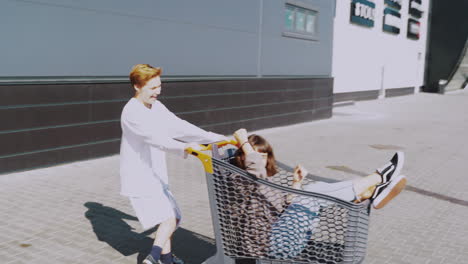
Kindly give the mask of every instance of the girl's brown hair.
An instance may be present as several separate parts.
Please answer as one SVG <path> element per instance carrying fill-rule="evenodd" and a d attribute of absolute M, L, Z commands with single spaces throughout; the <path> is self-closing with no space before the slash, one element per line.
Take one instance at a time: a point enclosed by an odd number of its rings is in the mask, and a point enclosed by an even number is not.
<path fill-rule="evenodd" d="M 275 159 L 272 147 L 264 138 L 258 135 L 253 134 L 248 137 L 248 141 L 254 149 L 255 148 L 258 152 L 269 154 L 268 155 L 266 169 L 268 176 L 274 176 L 277 172 Z M 246 169 L 245 164 L 245 154 L 242 148 L 239 148 L 236 153 L 235 157 L 235 161 L 238 167 L 243 168 L 241 169 Z"/>

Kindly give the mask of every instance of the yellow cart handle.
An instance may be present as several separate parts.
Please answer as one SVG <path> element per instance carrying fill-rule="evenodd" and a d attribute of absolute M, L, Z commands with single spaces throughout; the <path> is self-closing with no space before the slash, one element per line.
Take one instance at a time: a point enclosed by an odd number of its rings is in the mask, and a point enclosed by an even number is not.
<path fill-rule="evenodd" d="M 221 141 L 206 145 L 201 145 L 203 146 L 201 150 L 195 150 L 192 148 L 187 148 L 186 151 L 188 153 L 195 156 L 196 157 L 201 161 L 204 167 L 205 171 L 212 174 L 214 171 L 213 172 L 212 158 L 211 156 L 207 154 L 202 152 L 203 151 L 213 150 L 212 149 L 213 144 L 215 144 L 219 147 L 221 147 L 230 144 L 235 145 L 239 144 L 234 140 L 227 140 L 225 141 Z"/>

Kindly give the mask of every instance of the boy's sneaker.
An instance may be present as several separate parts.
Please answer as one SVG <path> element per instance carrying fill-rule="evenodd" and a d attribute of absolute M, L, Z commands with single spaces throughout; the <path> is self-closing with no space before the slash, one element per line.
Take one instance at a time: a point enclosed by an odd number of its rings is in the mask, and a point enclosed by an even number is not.
<path fill-rule="evenodd" d="M 391 181 L 392 177 L 397 176 L 399 175 L 403 166 L 404 162 L 404 153 L 402 152 L 396 152 L 389 162 L 380 168 L 375 171 L 381 176 L 382 180 L 382 185 L 387 183 L 387 182 Z"/>
<path fill-rule="evenodd" d="M 403 190 L 406 185 L 407 180 L 404 175 L 395 175 L 391 180 L 379 185 L 377 185 L 371 199 L 372 200 L 372 204 L 375 209 L 379 209 L 383 207 Z"/>
<path fill-rule="evenodd" d="M 152 256 L 153 255 L 149 255 L 143 260 L 142 264 L 160 264 L 162 263 L 158 260 L 157 262 Z"/>

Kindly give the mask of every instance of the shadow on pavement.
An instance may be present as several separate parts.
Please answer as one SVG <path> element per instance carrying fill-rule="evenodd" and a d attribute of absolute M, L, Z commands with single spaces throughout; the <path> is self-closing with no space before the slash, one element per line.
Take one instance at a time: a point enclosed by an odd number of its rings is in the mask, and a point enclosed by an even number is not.
<path fill-rule="evenodd" d="M 91 223 L 98 240 L 105 242 L 124 256 L 132 255 L 138 252 L 137 261 L 139 264 L 149 253 L 151 249 L 154 237 L 150 235 L 156 231 L 156 227 L 141 233 L 135 232 L 133 228 L 123 220 L 139 221 L 136 217 L 115 209 L 96 202 L 87 202 L 83 205 L 89 209 L 85 213 L 86 217 Z M 198 264 L 215 254 L 216 248 L 214 244 L 214 240 L 182 228 L 178 228 L 175 233 L 172 241 L 173 249 L 173 253 L 188 264 Z"/>

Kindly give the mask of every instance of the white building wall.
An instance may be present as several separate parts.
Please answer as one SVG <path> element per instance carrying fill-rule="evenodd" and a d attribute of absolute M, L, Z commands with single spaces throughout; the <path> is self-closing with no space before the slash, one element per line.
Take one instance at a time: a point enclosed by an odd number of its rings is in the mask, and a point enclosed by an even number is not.
<path fill-rule="evenodd" d="M 384 32 L 382 28 L 385 7 L 384 0 L 373 0 L 376 5 L 374 27 L 367 27 L 356 24 L 350 22 L 351 0 L 338 0 L 334 25 L 334 30 L 332 75 L 334 79 L 334 93 L 354 92 L 385 89 L 413 87 L 419 88 L 423 83 L 427 32 L 427 20 L 429 0 L 422 0 L 423 16 L 418 20 L 421 24 L 419 41 L 407 38 L 407 26 L 409 15 L 409 0 L 403 0 L 401 9 L 399 11 L 401 15 L 401 22 L 400 33 L 397 35 Z"/>

